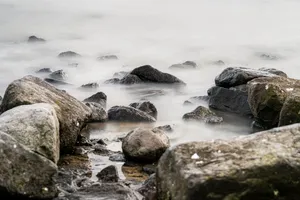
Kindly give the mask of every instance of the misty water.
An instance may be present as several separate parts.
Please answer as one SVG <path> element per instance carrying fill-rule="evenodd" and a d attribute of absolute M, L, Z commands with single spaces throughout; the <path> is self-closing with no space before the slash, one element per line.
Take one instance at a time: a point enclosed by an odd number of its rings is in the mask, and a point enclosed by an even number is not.
<path fill-rule="evenodd" d="M 154 103 L 158 111 L 158 119 L 156 123 L 151 125 L 139 124 L 120 124 L 112 123 L 100 126 L 93 133 L 92 137 L 107 138 L 112 139 L 119 135 L 123 135 L 134 128 L 141 126 L 154 126 L 170 124 L 174 127 L 175 132 L 169 134 L 172 145 L 188 141 L 194 141 L 233 137 L 239 135 L 250 134 L 250 122 L 239 117 L 217 126 L 210 126 L 200 123 L 183 123 L 182 118 L 183 114 L 192 111 L 196 106 L 183 106 L 183 102 L 191 97 L 205 95 L 207 90 L 214 85 L 214 77 L 228 66 L 245 66 L 253 68 L 268 67 L 276 68 L 285 71 L 291 78 L 300 78 L 300 38 L 299 13 L 300 1 L 292 0 L 88 0 L 0 0 L 0 94 L 3 95 L 8 84 L 14 80 L 30 74 L 41 77 L 43 76 L 34 72 L 42 68 L 49 67 L 55 70 L 63 69 L 68 75 L 67 82 L 73 85 L 60 87 L 81 101 L 100 90 L 108 96 L 107 108 L 117 105 L 128 105 L 133 102 L 146 99 Z M 112 78 L 115 72 L 128 71 L 145 64 L 149 64 L 161 71 L 171 73 L 188 84 L 183 88 L 173 88 L 169 86 L 147 85 L 129 86 L 107 85 L 102 83 L 106 80 Z M 188 60 L 195 61 L 199 67 L 194 70 L 181 70 L 173 71 L 167 68 L 173 64 L 180 63 Z M 56 56 L 61 52 L 70 50 L 83 55 L 75 60 L 61 60 Z M 27 37 L 33 35 L 46 39 L 47 43 L 35 44 L 27 44 Z M 92 90 L 79 90 L 80 85 L 98 81 L 100 88 Z M 111 54 L 117 55 L 120 60 L 112 61 L 98 61 L 97 57 Z M 260 55 L 264 53 L 279 58 L 275 60 L 263 59 Z M 226 65 L 220 66 L 213 63 L 219 60 L 225 61 Z M 77 67 L 71 63 L 78 63 Z"/>

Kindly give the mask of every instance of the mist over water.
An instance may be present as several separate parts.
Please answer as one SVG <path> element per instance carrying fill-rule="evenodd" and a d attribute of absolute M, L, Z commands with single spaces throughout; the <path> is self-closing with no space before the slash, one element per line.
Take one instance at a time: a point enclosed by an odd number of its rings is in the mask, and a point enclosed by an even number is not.
<path fill-rule="evenodd" d="M 214 85 L 214 77 L 228 66 L 246 66 L 254 68 L 269 67 L 280 69 L 287 73 L 291 78 L 300 78 L 300 28 L 299 24 L 300 14 L 300 1 L 291 0 L 109 0 L 0 0 L 0 94 L 3 95 L 8 84 L 14 80 L 29 74 L 41 76 L 34 71 L 45 67 L 49 67 L 55 70 L 62 69 L 68 73 L 68 82 L 74 85 L 60 87 L 81 101 L 100 90 L 108 95 L 107 109 L 115 105 L 128 105 L 133 102 L 145 98 L 154 103 L 158 111 L 158 120 L 155 125 L 175 124 L 175 133 L 169 134 L 173 144 L 189 141 L 194 141 L 221 138 L 228 138 L 249 133 L 249 121 L 241 119 L 213 127 L 199 123 L 185 123 L 181 120 L 182 115 L 193 110 L 197 106 L 183 106 L 183 102 L 193 96 L 206 95 L 207 89 Z M 111 78 L 115 72 L 128 71 L 145 64 L 149 64 L 162 71 L 170 73 L 187 83 L 186 88 L 174 88 L 154 85 L 128 86 L 107 85 L 101 84 L 106 80 Z M 135 127 L 140 125 L 122 126 L 115 124 L 109 124 L 104 131 L 98 130 L 93 134 L 100 137 L 109 137 L 113 134 L 125 133 Z M 195 61 L 200 67 L 195 70 L 172 71 L 167 68 L 171 65 L 187 60 Z M 62 60 L 57 58 L 58 53 L 69 50 L 74 51 L 83 56 L 75 60 Z M 78 89 L 82 84 L 97 82 L 101 85 L 99 89 L 82 91 Z M 33 35 L 46 39 L 47 43 L 37 44 L 27 44 L 27 37 Z M 120 58 L 116 61 L 98 61 L 96 57 L 113 53 Z M 257 55 L 264 53 L 276 56 L 279 60 L 265 60 Z M 147 90 L 162 90 L 162 95 L 152 96 Z M 219 66 L 211 63 L 222 59 L 227 65 Z M 69 64 L 77 62 L 77 68 Z"/>

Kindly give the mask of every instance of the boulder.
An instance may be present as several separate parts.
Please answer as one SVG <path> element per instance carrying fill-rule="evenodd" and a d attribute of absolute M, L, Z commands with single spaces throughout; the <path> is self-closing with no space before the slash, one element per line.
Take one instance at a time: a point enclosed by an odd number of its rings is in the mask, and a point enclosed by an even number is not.
<path fill-rule="evenodd" d="M 157 119 L 157 110 L 155 106 L 149 101 L 145 101 L 143 102 L 139 102 L 131 103 L 129 106 L 133 107 L 146 113 L 156 119 Z"/>
<path fill-rule="evenodd" d="M 104 61 L 107 60 L 118 60 L 118 57 L 115 55 L 106 55 L 98 57 L 98 60 Z"/>
<path fill-rule="evenodd" d="M 62 70 L 58 70 L 54 72 L 49 75 L 50 78 L 57 80 L 62 81 L 66 80 L 68 76 L 67 77 L 67 73 Z"/>
<path fill-rule="evenodd" d="M 106 84 L 119 84 L 120 83 L 120 79 L 118 78 L 111 78 L 113 79 L 109 79 L 104 82 Z"/>
<path fill-rule="evenodd" d="M 65 51 L 67 52 L 63 52 L 58 55 L 59 58 L 68 58 L 81 57 L 81 55 L 75 52 L 71 51 Z"/>
<path fill-rule="evenodd" d="M 259 68 L 259 70 L 268 72 L 279 76 L 286 77 L 287 78 L 288 77 L 286 73 L 280 70 L 273 68 Z"/>
<path fill-rule="evenodd" d="M 71 150 L 76 141 L 81 129 L 83 128 L 86 122 L 93 120 L 91 117 L 92 111 L 91 109 L 67 93 L 60 90 L 47 83 L 36 77 L 30 76 L 25 76 L 24 78 L 16 80 L 10 84 L 6 90 L 1 107 L 0 108 L 0 112 L 2 113 L 17 106 L 24 105 L 39 103 L 47 103 L 51 104 L 54 108 L 58 117 L 60 125 L 60 147 L 61 151 Z"/>
<path fill-rule="evenodd" d="M 54 71 L 50 68 L 43 68 L 35 72 L 38 73 L 49 73 L 49 74 L 53 72 Z"/>
<path fill-rule="evenodd" d="M 183 81 L 172 75 L 167 73 L 164 73 L 156 69 L 149 65 L 145 65 L 140 67 L 134 69 L 134 70 L 129 74 L 138 76 L 143 82 L 159 83 L 170 84 L 180 84 L 185 85 L 185 83 Z"/>
<path fill-rule="evenodd" d="M 162 131 L 160 130 L 152 130 L 140 128 L 138 128 L 128 133 L 122 142 L 122 149 L 126 159 L 138 162 L 156 162 L 170 145 L 168 136 Z"/>
<path fill-rule="evenodd" d="M 120 106 L 114 106 L 108 110 L 108 119 L 111 121 L 117 121 L 140 122 L 154 122 L 157 120 L 151 116 L 144 112 L 132 107 Z"/>
<path fill-rule="evenodd" d="M 56 112 L 51 104 L 39 103 L 38 104 L 18 106 L 3 113 L 0 117 L 0 130 L 10 135 L 14 138 L 20 143 L 28 147 L 32 151 L 36 152 L 57 164 L 60 152 L 59 149 L 59 122 L 57 118 Z"/>
<path fill-rule="evenodd" d="M 207 142 L 196 142 L 181 144 L 173 148 L 166 151 L 161 158 L 158 165 L 156 178 L 157 182 L 158 200 L 172 199 L 173 200 L 194 200 L 203 199 L 242 200 L 247 199 L 272 200 L 276 199 L 287 200 L 298 199 L 300 194 L 299 186 L 300 164 L 299 150 L 300 142 L 300 124 L 275 129 L 230 140 L 218 140 Z"/>
<path fill-rule="evenodd" d="M 125 76 L 121 79 L 120 80 L 119 82 L 120 84 L 129 85 L 142 83 L 142 81 L 138 76 L 130 74 L 129 74 Z"/>
<path fill-rule="evenodd" d="M 114 73 L 113 78 L 117 78 L 121 79 L 127 75 L 129 74 L 129 72 L 122 71 Z"/>
<path fill-rule="evenodd" d="M 152 174 L 143 184 L 138 190 L 138 192 L 144 196 L 144 200 L 157 200 L 156 182 L 156 175 L 154 174 Z"/>
<path fill-rule="evenodd" d="M 111 165 L 109 166 L 108 166 L 101 170 L 96 176 L 98 177 L 99 181 L 106 182 L 118 182 L 119 178 L 118 171 L 116 167 L 117 166 Z"/>
<path fill-rule="evenodd" d="M 209 103 L 209 107 L 218 110 L 230 112 L 235 113 L 246 116 L 251 116 L 252 114 L 251 110 L 250 109 L 248 101 L 248 97 L 247 86 L 245 85 L 242 85 L 238 86 L 229 88 L 225 88 L 216 86 L 213 87 L 208 90 Z"/>
<path fill-rule="evenodd" d="M 292 124 L 296 123 L 300 123 L 300 92 L 294 94 L 293 93 L 289 95 L 286 99 L 280 112 L 279 118 L 279 122 L 278 126 L 283 126 Z"/>
<path fill-rule="evenodd" d="M 57 191 L 56 184 L 54 180 L 56 176 L 57 172 L 57 168 L 54 163 L 43 156 L 36 153 L 32 151 L 24 145 L 20 144 L 11 136 L 3 132 L 0 132 L 0 161 L 0 183 L 1 197 L 5 199 L 14 199 L 18 197 L 36 199 L 52 199 L 57 195 Z"/>
<path fill-rule="evenodd" d="M 242 67 L 229 67 L 224 70 L 215 78 L 215 82 L 216 86 L 218 86 L 228 88 L 236 86 L 245 84 L 249 81 L 256 78 L 261 77 L 271 77 L 278 76 L 265 70 L 260 70 Z"/>
<path fill-rule="evenodd" d="M 92 111 L 91 118 L 90 122 L 106 122 L 108 118 L 108 116 L 105 110 L 102 105 L 97 103 L 91 102 L 86 102 L 85 105 L 89 107 Z"/>
<path fill-rule="evenodd" d="M 90 83 L 82 85 L 81 88 L 91 89 L 98 88 L 99 88 L 99 84 L 95 82 L 91 83 Z"/>
<path fill-rule="evenodd" d="M 170 69 L 175 69 L 173 70 L 178 69 L 194 69 L 198 66 L 197 65 L 195 62 L 191 61 L 185 61 L 184 63 L 176 64 L 171 65 L 169 68 Z"/>
<path fill-rule="evenodd" d="M 107 97 L 105 93 L 101 92 L 97 92 L 97 93 L 85 99 L 84 98 L 84 102 L 92 102 L 100 104 L 103 108 L 106 108 Z"/>
<path fill-rule="evenodd" d="M 154 128 L 153 131 L 156 131 L 158 129 L 162 130 L 164 132 L 169 132 L 170 133 L 174 131 L 172 126 L 168 125 L 163 125 L 165 126 L 159 126 Z"/>
<path fill-rule="evenodd" d="M 215 124 L 223 122 L 223 118 L 218 116 L 212 111 L 207 108 L 206 108 L 202 106 L 198 106 L 196 109 L 189 113 L 187 113 L 183 115 L 183 119 L 187 121 L 200 121 L 211 124 Z"/>
<path fill-rule="evenodd" d="M 28 39 L 28 43 L 41 43 L 46 42 L 46 40 L 41 38 L 39 38 L 33 35 L 34 36 L 30 36 Z"/>

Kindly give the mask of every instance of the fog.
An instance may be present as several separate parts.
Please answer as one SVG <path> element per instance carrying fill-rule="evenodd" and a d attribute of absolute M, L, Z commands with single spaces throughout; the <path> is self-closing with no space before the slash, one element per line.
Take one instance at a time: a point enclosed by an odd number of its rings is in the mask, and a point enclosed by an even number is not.
<path fill-rule="evenodd" d="M 158 110 L 158 122 L 154 125 L 161 125 L 168 124 L 175 125 L 175 133 L 170 134 L 173 144 L 189 141 L 194 141 L 221 138 L 228 138 L 249 133 L 248 121 L 237 121 L 214 127 L 198 123 L 184 123 L 181 119 L 183 114 L 193 110 L 196 106 L 183 106 L 183 102 L 193 96 L 205 95 L 207 90 L 214 84 L 214 77 L 226 67 L 231 66 L 246 66 L 254 68 L 271 67 L 283 70 L 291 77 L 300 79 L 300 28 L 299 24 L 300 14 L 300 1 L 294 0 L 87 0 L 0 0 L 0 94 L 3 95 L 8 84 L 12 81 L 29 74 L 40 76 L 34 73 L 40 68 L 49 67 L 55 69 L 64 69 L 68 74 L 68 82 L 74 85 L 66 87 L 60 87 L 81 100 L 98 91 L 104 91 L 108 97 L 108 108 L 115 105 L 126 105 L 145 97 L 145 90 L 162 90 L 164 95 L 146 98 L 154 103 Z M 106 80 L 112 77 L 115 72 L 128 71 L 143 64 L 149 64 L 162 71 L 171 73 L 186 82 L 187 86 L 181 90 L 168 87 L 148 86 L 131 86 L 127 87 L 101 84 Z M 195 70 L 172 71 L 168 69 L 169 65 L 193 59 L 200 67 Z M 116 124 L 107 126 L 105 130 L 94 132 L 99 136 L 125 133 L 130 129 L 140 125 L 134 125 L 121 129 Z M 84 57 L 74 61 L 57 59 L 59 52 L 73 50 Z M 97 82 L 101 85 L 98 90 L 82 91 L 77 87 L 90 82 Z M 48 42 L 41 44 L 27 44 L 27 37 L 33 35 L 44 38 Z M 98 61 L 96 57 L 113 53 L 119 57 L 119 61 Z M 276 56 L 279 60 L 265 60 L 259 57 L 260 53 L 264 53 Z M 222 59 L 227 65 L 218 66 L 211 63 Z M 79 67 L 69 66 L 71 62 L 77 62 Z"/>

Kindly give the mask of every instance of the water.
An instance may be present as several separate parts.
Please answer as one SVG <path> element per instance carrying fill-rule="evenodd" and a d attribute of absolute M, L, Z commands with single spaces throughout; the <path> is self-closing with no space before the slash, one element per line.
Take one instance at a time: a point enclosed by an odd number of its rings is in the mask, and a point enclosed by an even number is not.
<path fill-rule="evenodd" d="M 115 105 L 126 105 L 145 97 L 145 90 L 163 90 L 164 95 L 153 97 L 147 96 L 155 105 L 158 110 L 158 122 L 152 126 L 170 124 L 175 126 L 175 132 L 169 135 L 172 141 L 172 145 L 188 141 L 207 140 L 219 138 L 230 138 L 234 136 L 249 133 L 248 122 L 242 120 L 214 127 L 198 123 L 183 123 L 181 118 L 184 113 L 194 110 L 195 106 L 187 107 L 182 106 L 184 101 L 193 96 L 205 95 L 208 88 L 214 84 L 214 77 L 227 66 L 272 67 L 285 71 L 290 77 L 300 78 L 299 68 L 300 64 L 300 29 L 298 25 L 300 17 L 300 2 L 295 0 L 160 0 L 63 0 L 0 0 L 0 94 L 4 94 L 5 89 L 10 82 L 29 74 L 33 74 L 37 70 L 44 67 L 48 67 L 65 70 L 69 76 L 68 81 L 74 85 L 61 87 L 77 98 L 82 100 L 98 91 L 104 91 L 108 97 L 108 108 Z M 112 77 L 115 72 L 128 71 L 143 64 L 149 64 L 163 71 L 171 73 L 178 77 L 187 83 L 187 87 L 181 90 L 166 87 L 150 86 L 114 86 L 101 84 L 106 80 Z M 121 135 L 133 128 L 144 125 L 135 125 L 125 128 L 117 124 L 113 124 L 93 132 L 93 137 L 108 137 L 112 135 Z M 167 68 L 172 64 L 183 62 L 187 60 L 193 60 L 200 66 L 198 70 L 176 71 L 171 71 Z M 84 56 L 74 61 L 58 60 L 57 56 L 61 51 L 72 50 Z M 82 91 L 77 87 L 90 82 L 100 82 L 100 89 L 89 91 Z M 25 41 L 29 35 L 36 35 L 47 40 L 45 44 L 29 44 Z M 99 55 L 115 54 L 120 58 L 118 61 L 102 62 L 95 60 Z M 264 60 L 259 57 L 260 52 L 278 56 L 278 60 Z M 222 60 L 228 65 L 224 66 L 213 65 L 212 61 Z M 69 66 L 73 62 L 78 62 L 78 67 Z"/>

